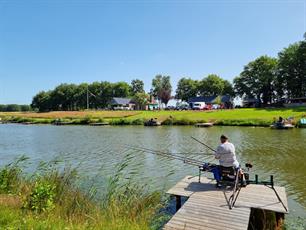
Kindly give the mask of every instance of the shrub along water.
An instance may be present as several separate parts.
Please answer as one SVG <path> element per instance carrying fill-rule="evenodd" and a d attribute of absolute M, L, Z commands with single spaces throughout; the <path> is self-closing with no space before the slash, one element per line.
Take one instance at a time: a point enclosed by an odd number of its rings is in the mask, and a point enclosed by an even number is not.
<path fill-rule="evenodd" d="M 146 185 L 140 186 L 131 179 L 124 179 L 123 174 L 128 176 L 127 167 L 132 159 L 131 155 L 127 155 L 123 162 L 118 165 L 113 177 L 109 179 L 106 191 L 100 197 L 93 186 L 84 191 L 76 184 L 78 176 L 77 172 L 69 167 L 62 170 L 58 170 L 54 162 L 40 164 L 37 170 L 31 176 L 26 176 L 22 171 L 21 163 L 27 159 L 24 157 L 20 158 L 16 161 L 1 168 L 0 173 L 0 228 L 9 229 L 62 229 L 66 228 L 73 229 L 145 229 L 160 228 L 161 224 L 165 217 L 165 214 L 159 212 L 166 202 L 162 200 L 161 192 L 150 192 L 146 190 Z"/>

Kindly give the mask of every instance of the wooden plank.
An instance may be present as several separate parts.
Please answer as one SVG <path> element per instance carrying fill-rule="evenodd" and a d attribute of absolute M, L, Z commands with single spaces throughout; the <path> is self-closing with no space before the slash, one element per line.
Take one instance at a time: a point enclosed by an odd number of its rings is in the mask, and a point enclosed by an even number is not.
<path fill-rule="evenodd" d="M 262 185 L 249 185 L 245 188 L 242 188 L 236 203 L 237 206 L 245 206 L 253 208 L 257 208 L 278 212 L 284 213 L 288 213 L 278 199 L 273 189 L 270 187 Z M 281 199 L 283 203 L 287 209 L 288 211 L 288 204 L 286 192 L 284 187 L 274 186 L 276 187 L 274 187 Z"/>
<path fill-rule="evenodd" d="M 232 227 L 228 228 L 223 226 L 219 226 L 214 224 L 204 223 L 197 223 L 191 222 L 188 220 L 181 220 L 177 219 L 175 220 L 170 221 L 172 222 L 168 222 L 164 229 L 168 229 L 168 226 L 172 227 L 175 229 L 191 229 L 196 230 L 194 229 L 204 230 L 208 230 L 213 229 L 217 230 L 232 229 L 246 230 L 243 228 Z"/>
<path fill-rule="evenodd" d="M 191 208 L 190 206 L 199 207 L 201 207 L 201 211 L 206 212 L 211 212 L 213 208 L 214 210 L 214 212 L 217 213 L 222 213 L 228 215 L 228 208 L 224 209 L 225 208 L 217 208 L 212 205 L 208 206 L 205 206 L 201 205 L 191 202 L 185 204 L 186 208 L 189 206 Z M 248 216 L 248 212 L 245 211 L 240 208 L 236 208 L 231 210 L 234 210 L 237 216 L 241 216 L 244 217 Z"/>
<path fill-rule="evenodd" d="M 249 185 L 241 190 L 235 205 L 232 209 L 229 209 L 227 201 L 232 194 L 232 189 L 216 189 L 214 181 L 205 177 L 201 177 L 201 183 L 198 183 L 198 177 L 187 176 L 166 192 L 169 194 L 190 197 L 176 214 L 171 219 L 163 228 L 167 230 L 180 229 L 228 229 L 247 230 L 251 208 L 262 208 L 260 209 L 275 211 L 279 213 L 287 213 L 271 187 L 261 185 Z M 276 186 L 273 188 L 275 188 L 285 206 L 288 207 L 287 198 L 285 188 Z"/>
<path fill-rule="evenodd" d="M 249 220 L 250 210 L 249 208 L 229 209 L 224 198 L 222 199 L 219 198 L 211 200 L 210 198 L 205 198 L 208 200 L 203 200 L 195 196 L 196 193 L 187 200 L 183 206 L 172 218 L 165 227 L 165 229 L 172 229 L 169 227 L 180 229 L 186 229 L 189 227 L 195 229 L 247 229 Z M 185 226 L 185 228 L 178 228 L 177 225 L 181 224 L 181 226 Z"/>
<path fill-rule="evenodd" d="M 214 185 L 211 180 L 207 178 L 202 176 L 201 179 L 201 183 L 198 183 L 198 176 L 187 176 L 184 178 L 166 192 L 167 194 L 176 195 L 182 196 L 189 197 L 195 192 L 199 191 L 203 191 L 210 190 L 214 188 Z"/>
<path fill-rule="evenodd" d="M 265 185 L 261 185 L 251 184 L 241 189 L 239 196 L 235 205 L 244 206 L 254 208 L 258 208 L 284 213 L 288 213 L 278 199 L 273 189 Z M 169 194 L 184 196 L 189 197 L 192 195 L 200 196 L 204 197 L 205 196 L 212 198 L 218 197 L 221 199 L 229 198 L 232 192 L 231 190 L 215 189 L 213 181 L 202 176 L 200 180 L 204 183 L 198 183 L 198 177 L 186 176 L 172 188 L 168 190 Z M 288 205 L 286 193 L 284 187 L 274 186 L 276 190 L 284 204 L 288 211 Z M 226 198 L 224 195 L 225 192 Z"/>
<path fill-rule="evenodd" d="M 229 229 L 233 229 L 246 230 L 248 225 L 248 224 L 245 226 L 237 226 L 232 224 L 232 222 L 228 222 L 226 225 L 222 224 L 215 218 L 212 220 L 208 221 L 208 219 L 200 218 L 196 219 L 186 219 L 188 218 L 183 219 L 177 218 L 173 218 L 167 223 L 165 227 L 170 226 L 176 226 L 174 225 L 182 226 L 182 228 L 176 228 L 179 229 L 185 229 L 189 228 L 194 229 L 213 229 L 218 230 Z"/>
<path fill-rule="evenodd" d="M 223 224 L 226 226 L 229 224 L 237 226 L 244 226 L 246 222 L 248 225 L 248 221 L 249 215 L 243 216 L 234 215 L 233 212 L 230 216 L 228 213 L 223 213 L 217 212 L 210 210 L 200 210 L 203 212 L 195 211 L 197 210 L 193 210 L 189 207 L 187 205 L 185 210 L 188 211 L 186 212 L 182 211 L 182 212 L 176 214 L 176 217 L 179 218 L 183 219 L 188 218 L 194 218 L 207 221 L 208 220 L 209 220 L 213 223 L 217 221 L 220 223 L 218 224 Z M 201 216 L 201 218 L 198 217 Z"/>
<path fill-rule="evenodd" d="M 196 223 L 201 226 L 205 225 L 210 227 L 213 228 L 216 226 L 218 226 L 224 228 L 230 226 L 234 228 L 242 228 L 242 229 L 248 226 L 248 222 L 245 224 L 232 221 L 219 221 L 222 220 L 222 217 L 215 218 L 217 217 L 215 216 L 202 216 L 202 218 L 200 218 L 197 216 L 193 216 L 187 215 L 189 216 L 183 216 L 178 214 L 177 217 L 177 219 L 187 221 L 192 223 Z"/>

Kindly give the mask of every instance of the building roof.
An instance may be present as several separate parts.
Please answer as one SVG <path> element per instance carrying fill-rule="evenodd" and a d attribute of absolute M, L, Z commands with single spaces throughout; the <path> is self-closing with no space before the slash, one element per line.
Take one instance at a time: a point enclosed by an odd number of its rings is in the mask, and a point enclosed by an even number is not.
<path fill-rule="evenodd" d="M 209 103 L 213 104 L 215 100 L 218 96 L 202 96 L 200 97 L 195 97 L 189 98 L 188 102 L 191 103 L 198 102 L 202 102 Z M 219 96 L 221 97 L 221 102 L 223 103 L 227 102 L 231 102 L 232 100 L 232 98 L 228 95 Z"/>
<path fill-rule="evenodd" d="M 123 98 L 115 97 L 113 98 L 112 99 L 111 104 L 114 105 L 122 105 L 131 104 L 135 104 L 131 101 L 133 100 L 129 98 Z"/>
<path fill-rule="evenodd" d="M 252 103 L 259 102 L 261 101 L 257 98 L 249 97 L 245 97 L 244 99 L 243 97 L 243 102 L 246 103 Z"/>

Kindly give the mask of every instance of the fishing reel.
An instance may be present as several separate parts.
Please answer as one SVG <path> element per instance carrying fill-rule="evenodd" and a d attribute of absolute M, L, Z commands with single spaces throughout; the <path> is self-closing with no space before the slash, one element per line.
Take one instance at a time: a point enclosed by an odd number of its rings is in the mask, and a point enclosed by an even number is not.
<path fill-rule="evenodd" d="M 199 166 L 199 170 L 201 171 L 205 171 L 210 172 L 215 166 L 216 168 L 216 164 L 208 163 L 203 163 L 203 165 Z"/>
<path fill-rule="evenodd" d="M 246 163 L 245 166 L 248 170 L 249 172 L 249 169 L 253 167 L 254 166 L 250 163 Z"/>
<path fill-rule="evenodd" d="M 246 173 L 244 169 L 243 172 L 243 174 L 245 181 L 249 181 L 249 173 L 248 173 L 253 166 L 251 163 L 246 163 L 245 166 L 247 169 Z"/>

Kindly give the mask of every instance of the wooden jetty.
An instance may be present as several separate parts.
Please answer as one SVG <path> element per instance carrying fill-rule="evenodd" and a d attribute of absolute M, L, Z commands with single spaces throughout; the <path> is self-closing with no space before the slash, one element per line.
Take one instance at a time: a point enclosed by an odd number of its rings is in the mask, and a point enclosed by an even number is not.
<path fill-rule="evenodd" d="M 197 127 L 212 127 L 213 125 L 213 123 L 198 123 L 194 125 Z"/>
<path fill-rule="evenodd" d="M 284 214 L 288 213 L 288 206 L 285 188 L 283 187 L 273 186 L 286 207 L 286 210 L 282 204 L 278 199 L 273 189 L 265 185 L 251 184 L 241 188 L 239 196 L 233 208 L 229 210 L 228 200 L 233 190 L 215 188 L 215 181 L 201 176 L 201 183 L 198 182 L 198 176 L 187 176 L 166 192 L 176 197 L 176 206 L 178 211 L 176 213 L 164 227 L 164 230 L 174 230 L 209 229 L 217 229 L 221 230 L 226 229 L 231 229 L 244 230 L 248 229 L 251 209 L 256 209 L 269 210 L 276 213 L 276 226 L 281 226 L 284 219 Z M 181 196 L 189 198 L 188 199 L 181 208 Z"/>
<path fill-rule="evenodd" d="M 100 122 L 98 123 L 89 123 L 90 126 L 105 126 L 110 124 L 106 122 Z"/>
<path fill-rule="evenodd" d="M 51 124 L 59 126 L 62 125 L 71 125 L 74 123 L 71 121 L 66 121 L 68 122 L 60 121 L 56 121 Z"/>

